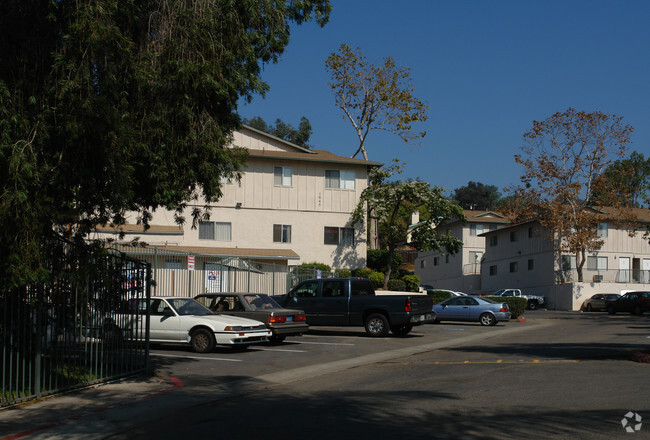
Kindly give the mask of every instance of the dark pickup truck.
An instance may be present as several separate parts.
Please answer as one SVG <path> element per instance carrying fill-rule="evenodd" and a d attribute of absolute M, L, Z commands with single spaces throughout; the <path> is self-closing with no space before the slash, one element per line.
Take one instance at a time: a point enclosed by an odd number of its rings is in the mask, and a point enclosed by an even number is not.
<path fill-rule="evenodd" d="M 403 336 L 409 333 L 414 325 L 434 322 L 435 317 L 432 313 L 432 299 L 425 295 L 377 295 L 371 282 L 364 278 L 331 278 L 327 279 L 315 279 L 301 282 L 285 295 L 272 297 L 284 307 L 305 310 L 308 325 L 321 326 L 364 326 L 368 335 L 375 337 L 382 337 L 387 335 L 389 331 L 398 336 Z"/>

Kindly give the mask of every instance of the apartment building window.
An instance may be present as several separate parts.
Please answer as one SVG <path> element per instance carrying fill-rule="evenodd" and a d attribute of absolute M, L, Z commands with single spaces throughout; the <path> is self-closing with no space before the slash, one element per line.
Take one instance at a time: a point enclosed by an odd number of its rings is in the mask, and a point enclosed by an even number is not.
<path fill-rule="evenodd" d="M 231 222 L 215 222 L 209 221 L 207 222 L 199 222 L 199 240 L 231 241 L 231 237 L 232 233 L 231 228 Z"/>
<path fill-rule="evenodd" d="M 274 169 L 274 186 L 292 186 L 292 167 L 276 166 Z"/>
<path fill-rule="evenodd" d="M 509 266 L 510 266 L 510 272 L 513 273 L 518 272 L 518 262 L 511 262 Z"/>
<path fill-rule="evenodd" d="M 576 269 L 576 261 L 575 256 L 566 255 L 562 255 L 561 259 L 562 269 L 563 270 L 567 270 Z"/>
<path fill-rule="evenodd" d="M 440 264 L 440 260 L 439 257 L 434 257 L 433 262 L 434 266 L 436 266 Z"/>
<path fill-rule="evenodd" d="M 481 234 L 485 232 L 485 225 L 481 224 L 470 224 L 470 236 L 476 236 Z"/>
<path fill-rule="evenodd" d="M 491 235 L 489 238 L 489 244 L 491 247 L 496 246 L 497 246 L 498 242 L 498 236 L 496 235 Z"/>
<path fill-rule="evenodd" d="M 273 224 L 273 242 L 291 243 L 291 225 Z"/>
<path fill-rule="evenodd" d="M 426 259 L 425 261 L 424 259 L 420 261 L 421 265 L 420 263 L 422 269 L 426 268 Z"/>
<path fill-rule="evenodd" d="M 529 271 L 534 269 L 534 261 L 533 259 L 529 259 L 528 262 L 528 269 Z"/>
<path fill-rule="evenodd" d="M 325 187 L 332 189 L 345 189 L 354 190 L 356 177 L 354 171 L 336 170 L 325 170 Z"/>
<path fill-rule="evenodd" d="M 324 244 L 329 244 L 345 246 L 354 246 L 354 228 L 343 228 L 327 226 L 324 229 Z"/>
<path fill-rule="evenodd" d="M 448 264 L 450 260 L 450 255 L 446 254 L 448 255 L 445 255 L 445 263 Z"/>
<path fill-rule="evenodd" d="M 510 234 L 510 242 L 517 242 L 519 238 L 519 236 L 518 231 L 511 231 Z"/>
<path fill-rule="evenodd" d="M 492 276 L 496 276 L 497 274 L 497 266 L 495 265 L 491 265 L 489 268 L 489 275 Z"/>
<path fill-rule="evenodd" d="M 597 233 L 598 237 L 605 238 L 609 237 L 608 236 L 608 224 L 606 223 L 599 223 L 598 225 L 598 229 Z"/>
<path fill-rule="evenodd" d="M 532 238 L 533 236 L 533 229 L 534 228 L 530 227 L 528 229 L 528 238 Z"/>
<path fill-rule="evenodd" d="M 608 270 L 608 258 L 605 256 L 588 256 L 586 261 L 587 265 L 587 270 Z"/>

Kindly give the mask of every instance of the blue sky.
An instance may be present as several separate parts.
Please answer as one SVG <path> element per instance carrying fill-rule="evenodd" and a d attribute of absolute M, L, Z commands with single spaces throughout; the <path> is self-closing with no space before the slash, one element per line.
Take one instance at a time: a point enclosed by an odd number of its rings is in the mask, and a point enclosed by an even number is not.
<path fill-rule="evenodd" d="M 407 162 L 402 178 L 417 178 L 452 191 L 471 180 L 498 186 L 501 191 L 509 185 L 518 184 L 523 169 L 513 161 L 522 144 L 522 135 L 531 128 L 534 120 L 542 120 L 569 107 L 618 115 L 635 128 L 631 149 L 650 156 L 650 0 L 588 1 L 566 0 L 473 1 L 396 0 L 333 0 L 331 20 L 323 29 L 312 23 L 292 27 L 291 41 L 279 63 L 265 66 L 262 77 L 272 88 L 264 99 L 257 95 L 251 104 L 240 103 L 239 112 L 245 118 L 260 116 L 269 124 L 278 119 L 297 127 L 302 116 L 309 118 L 313 128 L 310 145 L 344 156 L 351 156 L 358 146 L 356 133 L 335 104 L 325 65 L 326 58 L 344 42 L 360 49 L 371 63 L 379 65 L 385 56 L 392 56 L 398 66 L 410 68 L 416 96 L 430 107 L 427 122 L 414 125 L 416 131 L 428 131 L 420 146 L 407 145 L 395 135 L 374 131 L 367 137 L 366 144 L 370 160 L 389 163 L 394 157 Z"/>

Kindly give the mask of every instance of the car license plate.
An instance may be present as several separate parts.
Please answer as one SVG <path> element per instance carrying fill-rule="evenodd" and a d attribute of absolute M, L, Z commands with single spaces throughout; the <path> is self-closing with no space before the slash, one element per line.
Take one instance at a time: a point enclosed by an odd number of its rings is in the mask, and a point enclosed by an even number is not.
<path fill-rule="evenodd" d="M 293 320 L 293 316 L 287 316 L 286 318 L 286 322 L 292 322 Z"/>

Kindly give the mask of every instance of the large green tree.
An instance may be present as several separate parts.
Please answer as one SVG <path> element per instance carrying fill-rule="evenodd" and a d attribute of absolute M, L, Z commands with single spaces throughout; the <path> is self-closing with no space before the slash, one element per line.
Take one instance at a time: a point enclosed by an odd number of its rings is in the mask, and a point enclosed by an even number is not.
<path fill-rule="evenodd" d="M 435 227 L 452 219 L 465 219 L 462 208 L 444 197 L 442 187 L 431 187 L 429 183 L 418 180 L 401 181 L 390 179 L 401 172 L 401 166 L 396 159 L 391 166 L 372 169 L 369 174 L 370 184 L 363 192 L 353 214 L 353 223 L 364 222 L 368 204 L 373 207 L 374 214 L 379 220 L 379 227 L 382 232 L 382 242 L 388 251 L 386 260 L 384 288 L 386 288 L 391 275 L 392 268 L 391 263 L 397 247 L 405 243 L 410 233 L 411 245 L 422 251 L 434 250 L 452 254 L 457 253 L 462 247 L 462 241 Z M 402 220 L 417 211 L 424 214 L 418 224 L 412 225 Z"/>
<path fill-rule="evenodd" d="M 602 183 L 594 195 L 594 201 L 597 202 L 601 199 L 606 199 L 610 190 L 616 194 L 617 199 L 622 200 L 631 207 L 641 207 L 644 205 L 650 205 L 650 158 L 646 159 L 643 154 L 635 151 L 630 154 L 629 158 L 621 159 L 617 160 L 608 166 L 600 177 Z"/>
<path fill-rule="evenodd" d="M 143 223 L 158 206 L 178 211 L 177 222 L 185 221 L 180 214 L 189 200 L 215 201 L 221 195 L 220 180 L 223 176 L 236 177 L 245 159 L 245 152 L 227 147 L 240 121 L 236 112 L 238 99 L 250 101 L 255 94 L 263 94 L 269 89 L 260 76 L 262 64 L 277 61 L 289 41 L 290 24 L 315 19 L 321 26 L 327 22 L 331 8 L 328 0 L 294 1 L 260 0 L 195 0 L 191 1 L 117 0 L 74 1 L 68 0 L 5 0 L 0 3 L 0 187 L 0 282 L 13 285 L 34 279 L 44 265 L 46 244 L 52 239 L 81 243 L 96 223 L 122 222 L 124 211 L 140 211 Z M 196 209 L 192 215 L 198 219 L 204 210 Z"/>
<path fill-rule="evenodd" d="M 497 187 L 492 185 L 486 185 L 480 182 L 469 181 L 467 185 L 455 189 L 452 199 L 462 207 L 466 209 L 491 210 L 497 205 L 500 199 L 500 194 Z"/>

